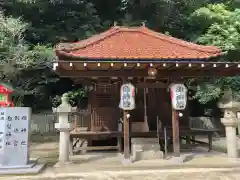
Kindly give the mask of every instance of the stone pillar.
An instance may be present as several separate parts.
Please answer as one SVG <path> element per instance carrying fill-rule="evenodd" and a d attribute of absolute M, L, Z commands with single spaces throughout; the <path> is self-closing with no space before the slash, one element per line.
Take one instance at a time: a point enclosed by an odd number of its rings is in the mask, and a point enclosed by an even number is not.
<path fill-rule="evenodd" d="M 237 126 L 240 124 L 240 120 L 237 116 L 237 113 L 240 109 L 240 102 L 235 100 L 234 100 L 231 89 L 225 91 L 223 95 L 218 104 L 219 108 L 224 110 L 224 116 L 225 117 L 221 118 L 221 122 L 224 124 L 226 133 L 226 138 L 227 152 L 229 159 L 236 160 L 237 160 L 238 156 L 238 151 L 236 131 Z"/>
<path fill-rule="evenodd" d="M 74 126 L 73 124 L 69 123 L 69 113 L 73 112 L 74 110 L 68 102 L 67 99 L 67 94 L 63 94 L 61 100 L 62 100 L 62 104 L 57 108 L 58 118 L 58 123 L 55 123 L 55 128 L 60 131 L 59 146 L 59 159 L 57 165 L 62 165 L 68 163 L 69 163 L 69 153 L 70 135 L 70 131 L 73 130 Z"/>
<path fill-rule="evenodd" d="M 221 118 L 221 122 L 224 124 L 226 133 L 226 138 L 227 152 L 228 158 L 232 159 L 234 160 L 238 158 L 237 138 L 236 133 L 236 129 L 239 123 L 236 115 L 233 111 L 229 110 L 225 110 L 224 116 L 225 117 Z"/>
<path fill-rule="evenodd" d="M 238 124 L 237 129 L 238 135 L 240 135 L 240 124 Z M 240 112 L 237 112 L 237 118 L 240 119 Z"/>

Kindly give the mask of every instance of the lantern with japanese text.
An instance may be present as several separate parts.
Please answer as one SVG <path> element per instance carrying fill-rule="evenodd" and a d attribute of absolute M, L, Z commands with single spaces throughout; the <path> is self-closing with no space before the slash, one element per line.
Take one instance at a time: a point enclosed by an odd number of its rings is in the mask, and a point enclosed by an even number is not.
<path fill-rule="evenodd" d="M 170 86 L 171 94 L 172 108 L 175 110 L 184 110 L 186 108 L 187 102 L 187 88 L 183 85 L 185 84 L 173 84 L 171 85 Z"/>
<path fill-rule="evenodd" d="M 119 108 L 120 108 L 124 110 L 131 110 L 135 109 L 135 87 L 130 83 L 126 83 L 128 84 L 124 84 L 121 86 L 120 93 L 120 101 Z"/>
<path fill-rule="evenodd" d="M 10 96 L 13 92 L 13 88 L 12 88 L 4 83 L 0 83 L 0 107 L 12 107 L 14 106 L 12 101 L 10 100 Z"/>

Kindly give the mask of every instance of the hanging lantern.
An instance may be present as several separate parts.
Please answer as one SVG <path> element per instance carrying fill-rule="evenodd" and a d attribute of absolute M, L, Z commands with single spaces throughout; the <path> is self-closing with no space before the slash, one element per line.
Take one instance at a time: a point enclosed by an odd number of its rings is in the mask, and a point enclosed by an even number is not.
<path fill-rule="evenodd" d="M 148 70 L 148 75 L 153 77 L 157 75 L 157 69 L 152 67 L 149 67 Z"/>
<path fill-rule="evenodd" d="M 130 83 L 126 83 L 128 84 L 124 84 L 121 86 L 120 95 L 120 101 L 119 108 L 123 109 L 124 110 L 131 110 L 135 109 L 135 87 Z"/>
<path fill-rule="evenodd" d="M 187 89 L 184 84 L 172 84 L 170 85 L 171 95 L 170 93 L 172 102 L 172 108 L 176 110 L 184 110 L 186 108 L 187 100 Z"/>

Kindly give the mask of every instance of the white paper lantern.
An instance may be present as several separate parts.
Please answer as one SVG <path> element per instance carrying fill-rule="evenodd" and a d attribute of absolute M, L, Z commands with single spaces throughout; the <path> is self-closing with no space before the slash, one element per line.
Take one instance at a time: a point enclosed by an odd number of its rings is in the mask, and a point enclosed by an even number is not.
<path fill-rule="evenodd" d="M 171 94 L 172 108 L 176 110 L 184 110 L 186 108 L 187 102 L 187 88 L 183 85 L 185 84 L 172 84 L 171 86 L 170 84 Z"/>

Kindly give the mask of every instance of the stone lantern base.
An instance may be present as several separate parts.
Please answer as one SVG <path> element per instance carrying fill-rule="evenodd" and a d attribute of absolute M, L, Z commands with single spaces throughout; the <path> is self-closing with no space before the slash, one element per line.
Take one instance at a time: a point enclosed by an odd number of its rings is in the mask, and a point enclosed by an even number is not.
<path fill-rule="evenodd" d="M 240 122 L 237 118 L 233 117 L 223 117 L 225 118 L 221 118 L 221 122 L 224 124 L 226 133 L 226 141 L 227 151 L 228 157 L 231 162 L 233 161 L 236 162 L 239 155 L 238 154 L 237 139 L 236 132 L 236 128 Z"/>

